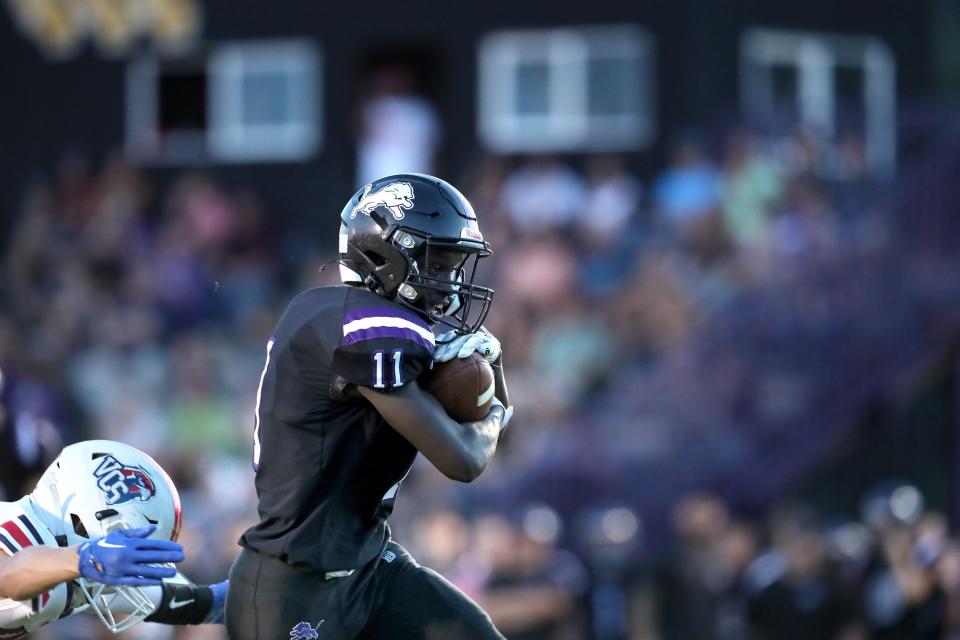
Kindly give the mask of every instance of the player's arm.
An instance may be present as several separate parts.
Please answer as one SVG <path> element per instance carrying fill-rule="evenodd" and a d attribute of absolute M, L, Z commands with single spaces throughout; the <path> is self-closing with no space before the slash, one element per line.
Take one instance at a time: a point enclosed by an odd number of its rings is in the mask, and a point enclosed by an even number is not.
<path fill-rule="evenodd" d="M 176 572 L 174 568 L 153 566 L 160 563 L 175 563 L 183 560 L 182 549 L 178 543 L 147 538 L 156 528 L 152 526 L 142 528 L 116 530 L 104 537 L 89 541 L 77 546 L 64 548 L 41 546 L 26 547 L 9 556 L 0 556 L 0 596 L 16 600 L 29 599 L 62 583 L 82 576 L 91 580 L 105 584 L 143 587 L 162 584 L 162 580 L 173 576 Z"/>
<path fill-rule="evenodd" d="M 16 600 L 28 600 L 65 582 L 80 577 L 78 546 L 63 548 L 40 546 L 29 546 L 10 556 L 0 553 L 0 599 L 5 598 Z"/>
<path fill-rule="evenodd" d="M 193 584 L 179 572 L 173 579 L 166 581 L 160 586 L 144 588 L 144 592 L 157 609 L 144 621 L 172 625 L 195 625 L 209 623 L 223 623 L 228 581 L 207 585 Z"/>
<path fill-rule="evenodd" d="M 467 483 L 477 478 L 488 465 L 495 452 L 498 439 L 504 425 L 504 407 L 498 403 L 494 404 L 485 418 L 477 422 L 461 424 L 451 419 L 441 405 L 413 381 L 387 394 L 368 387 L 358 386 L 359 392 L 372 403 L 383 418 L 415 447 L 439 470 L 449 478 Z"/>

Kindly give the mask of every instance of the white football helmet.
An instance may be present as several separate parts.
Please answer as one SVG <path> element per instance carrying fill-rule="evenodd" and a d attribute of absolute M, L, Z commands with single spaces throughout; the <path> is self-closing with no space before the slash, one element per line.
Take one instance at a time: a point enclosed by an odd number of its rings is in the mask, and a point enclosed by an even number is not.
<path fill-rule="evenodd" d="M 181 503 L 176 488 L 164 470 L 148 455 L 131 446 L 109 440 L 90 440 L 67 446 L 44 473 L 30 497 L 44 525 L 69 546 L 104 536 L 115 529 L 144 527 L 153 524 L 157 528 L 150 537 L 177 541 L 182 523 Z M 130 628 L 152 614 L 156 608 L 140 587 L 109 586 L 80 577 L 78 583 L 85 598 L 107 628 L 116 633 Z"/>

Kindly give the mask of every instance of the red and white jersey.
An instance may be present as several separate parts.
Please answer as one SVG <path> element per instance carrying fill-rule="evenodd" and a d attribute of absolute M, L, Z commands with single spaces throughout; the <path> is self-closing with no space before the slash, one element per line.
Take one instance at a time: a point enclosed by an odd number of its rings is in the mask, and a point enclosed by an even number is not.
<path fill-rule="evenodd" d="M 71 612 L 70 602 L 74 593 L 71 583 L 63 583 L 31 599 L 21 601 L 0 598 L 0 640 L 11 640 L 23 637 L 28 633 Z M 31 504 L 29 496 L 12 503 L 0 502 L 0 553 L 11 555 L 32 546 L 58 546 L 52 533 L 42 525 Z"/>

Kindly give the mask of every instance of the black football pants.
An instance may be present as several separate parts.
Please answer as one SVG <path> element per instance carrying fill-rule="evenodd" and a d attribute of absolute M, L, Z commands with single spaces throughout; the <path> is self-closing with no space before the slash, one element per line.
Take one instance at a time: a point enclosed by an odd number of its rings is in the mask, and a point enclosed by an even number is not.
<path fill-rule="evenodd" d="M 390 542 L 382 557 L 346 577 L 326 579 L 321 573 L 287 564 L 276 559 L 243 549 L 231 569 L 226 609 L 226 625 L 229 638 L 235 640 L 505 640 L 480 607 L 436 572 L 420 565 L 398 544 Z"/>

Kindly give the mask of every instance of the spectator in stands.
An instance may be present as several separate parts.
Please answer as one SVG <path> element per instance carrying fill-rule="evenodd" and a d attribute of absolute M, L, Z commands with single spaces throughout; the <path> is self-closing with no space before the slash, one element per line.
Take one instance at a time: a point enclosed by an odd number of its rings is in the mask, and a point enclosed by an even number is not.
<path fill-rule="evenodd" d="M 949 539 L 936 565 L 938 583 L 946 597 L 946 604 L 944 617 L 946 626 L 951 634 L 951 639 L 956 637 L 960 631 L 960 543 L 955 539 Z"/>
<path fill-rule="evenodd" d="M 652 189 L 654 210 L 659 223 L 678 239 L 682 247 L 703 264 L 710 264 L 727 254 L 727 241 L 719 209 L 724 191 L 724 177 L 714 162 L 710 160 L 702 143 L 691 133 L 679 139 L 674 148 L 670 166 L 655 179 Z"/>
<path fill-rule="evenodd" d="M 653 203 L 658 214 L 667 225 L 685 228 L 697 220 L 715 213 L 723 194 L 723 176 L 717 167 L 708 157 L 703 145 L 695 135 L 688 134 L 678 140 L 673 149 L 669 167 L 655 179 L 652 190 Z"/>
<path fill-rule="evenodd" d="M 674 509 L 672 521 L 677 544 L 658 574 L 659 620 L 663 640 L 683 640 L 694 638 L 709 640 L 720 637 L 718 631 L 720 596 L 727 583 L 720 548 L 730 522 L 727 506 L 711 495 L 696 493 L 684 497 Z"/>
<path fill-rule="evenodd" d="M 747 579 L 751 593 L 750 616 L 753 627 L 760 637 L 770 640 L 801 640 L 811 638 L 853 638 L 859 633 L 855 623 L 856 603 L 849 601 L 838 576 L 828 561 L 816 514 L 804 506 L 791 505 L 774 512 L 771 526 L 773 547 L 757 558 L 748 570 Z"/>
<path fill-rule="evenodd" d="M 569 228 L 583 212 L 586 201 L 587 193 L 584 181 L 579 175 L 555 157 L 545 155 L 532 158 L 522 164 L 507 177 L 503 186 L 503 202 L 506 213 L 513 225 L 515 232 L 532 236 L 546 235 Z"/>
<path fill-rule="evenodd" d="M 9 371 L 0 372 L 0 500 L 12 500 L 29 492 L 52 459 L 58 454 L 62 444 L 62 438 L 53 421 L 56 401 L 51 391 L 38 382 L 27 379 L 10 379 Z"/>
<path fill-rule="evenodd" d="M 576 219 L 575 230 L 580 259 L 579 290 L 588 296 L 612 296 L 624 282 L 629 273 L 640 244 L 644 241 L 649 227 L 640 217 L 643 190 L 639 180 L 627 172 L 622 157 L 611 155 L 590 157 L 587 166 L 589 189 L 583 214 Z"/>
<path fill-rule="evenodd" d="M 561 526 L 557 514 L 544 505 L 534 505 L 522 510 L 509 530 L 509 539 L 501 541 L 504 545 L 486 583 L 482 600 L 483 606 L 499 629 L 512 640 L 553 640 L 583 637 L 584 620 L 576 611 L 577 598 L 584 594 L 587 586 L 587 575 L 581 563 L 571 554 L 556 548 Z"/>
<path fill-rule="evenodd" d="M 552 307 L 550 315 L 538 322 L 531 337 L 530 354 L 530 363 L 534 371 L 538 372 L 539 382 L 546 387 L 545 394 L 560 399 L 567 410 L 572 409 L 584 398 L 586 393 L 601 385 L 603 381 L 611 372 L 616 360 L 616 346 L 605 319 L 589 302 L 579 297 L 568 296 Z M 563 344 L 563 349 L 557 349 L 556 344 Z"/>
<path fill-rule="evenodd" d="M 360 107 L 360 129 L 357 152 L 357 185 L 362 185 L 384 176 L 406 172 L 435 173 L 435 158 L 441 137 L 441 122 L 434 106 L 428 99 L 416 94 L 412 70 L 401 64 L 386 64 L 374 70 L 371 75 L 367 92 Z"/>
<path fill-rule="evenodd" d="M 868 514 L 878 538 L 878 548 L 874 566 L 864 585 L 863 605 L 872 640 L 891 640 L 908 637 L 922 640 L 942 638 L 946 629 L 948 609 L 948 595 L 937 574 L 937 566 L 947 546 L 947 527 L 945 518 L 941 514 L 923 512 L 922 496 L 910 485 L 895 486 L 891 484 L 876 488 L 866 503 L 876 505 Z M 879 511 L 879 501 L 886 510 Z"/>
<path fill-rule="evenodd" d="M 774 219 L 769 237 L 774 260 L 795 259 L 827 251 L 834 248 L 833 212 L 825 194 L 809 179 L 793 178 L 788 181 L 783 199 L 775 208 Z"/>
<path fill-rule="evenodd" d="M 701 319 L 703 302 L 690 281 L 700 273 L 686 255 L 678 251 L 666 249 L 648 249 L 628 275 L 624 284 L 608 302 L 607 316 L 617 338 L 617 342 L 624 352 L 635 356 L 662 353 L 675 348 L 691 335 Z"/>
<path fill-rule="evenodd" d="M 770 157 L 758 149 L 758 142 L 750 132 L 741 129 L 734 132 L 727 141 L 724 169 L 727 176 L 722 205 L 722 209 L 726 231 L 735 244 L 744 247 L 753 247 L 760 244 L 766 238 L 772 206 L 780 196 L 783 187 L 779 169 Z"/>
<path fill-rule="evenodd" d="M 623 233 L 639 212 L 643 193 L 642 185 L 637 178 L 628 173 L 622 157 L 614 155 L 600 155 L 590 157 L 587 163 L 588 190 L 582 214 L 577 221 L 577 229 L 584 231 L 597 238 L 604 239 L 615 237 Z"/>

